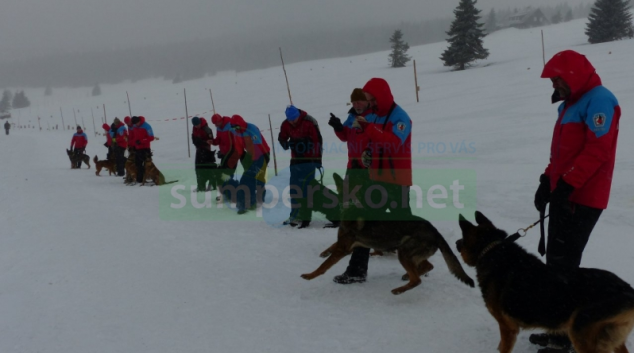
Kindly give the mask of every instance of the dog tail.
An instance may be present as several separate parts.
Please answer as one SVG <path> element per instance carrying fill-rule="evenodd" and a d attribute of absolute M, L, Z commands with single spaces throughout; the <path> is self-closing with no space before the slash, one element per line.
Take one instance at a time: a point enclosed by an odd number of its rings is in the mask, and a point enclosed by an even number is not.
<path fill-rule="evenodd" d="M 461 281 L 471 287 L 475 286 L 473 279 L 467 275 L 459 261 L 442 235 L 436 229 L 436 235 L 439 249 L 451 273 L 455 276 Z"/>
<path fill-rule="evenodd" d="M 96 154 L 94 158 L 93 157 L 93 161 L 96 165 L 98 161 L 98 158 Z"/>

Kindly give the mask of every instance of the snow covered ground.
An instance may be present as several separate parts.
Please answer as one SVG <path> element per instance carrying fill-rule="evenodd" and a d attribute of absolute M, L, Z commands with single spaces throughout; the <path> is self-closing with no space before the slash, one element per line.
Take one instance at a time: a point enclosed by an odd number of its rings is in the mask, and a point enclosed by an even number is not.
<path fill-rule="evenodd" d="M 189 352 L 488 352 L 496 350 L 499 338 L 497 325 L 485 308 L 477 288 L 469 288 L 452 277 L 439 254 L 430 259 L 435 268 L 418 288 L 396 297 L 389 290 L 400 284 L 401 266 L 393 256 L 372 259 L 366 284 L 344 286 L 333 283 L 330 278 L 345 271 L 347 258 L 323 276 L 307 283 L 298 276 L 314 269 L 323 261 L 317 255 L 335 240 L 336 230 L 320 229 L 324 222 L 316 219 L 308 230 L 277 227 L 251 213 L 240 221 L 230 209 L 200 209 L 192 221 L 163 214 L 164 196 L 169 187 L 125 187 L 119 177 L 95 177 L 93 169 L 71 170 L 63 148 L 69 147 L 72 131 L 46 131 L 47 124 L 61 124 L 59 110 L 62 106 L 66 124 L 74 125 L 72 108 L 84 119 L 89 139 L 87 154 L 105 157 L 104 136 L 93 137 L 91 107 L 98 122 L 106 105 L 109 120 L 127 115 L 126 90 L 130 96 L 133 115 L 145 115 L 161 140 L 152 144 L 157 165 L 170 177 L 186 185 L 194 184 L 193 158 L 188 158 L 185 125 L 184 117 L 183 88 L 187 89 L 189 115 L 211 116 L 210 87 L 219 114 L 237 114 L 266 130 L 270 113 L 275 127 L 280 125 L 288 98 L 282 68 L 277 67 L 249 72 L 229 72 L 179 84 L 157 79 L 102 86 L 103 96 L 90 97 L 91 88 L 53 89 L 53 96 L 44 97 L 44 90 L 25 90 L 34 106 L 13 112 L 13 122 L 35 125 L 39 115 L 44 131 L 13 129 L 10 136 L 0 136 L 0 211 L 0 352 Z M 350 91 L 375 76 L 387 79 L 394 95 L 413 120 L 414 161 L 416 170 L 468 170 L 476 174 L 477 207 L 500 227 L 512 232 L 538 219 L 532 200 L 538 179 L 547 162 L 556 106 L 550 104 L 551 83 L 541 78 L 541 28 L 522 30 L 510 29 L 494 33 L 484 40 L 491 58 L 464 72 L 451 72 L 438 60 L 446 42 L 410 48 L 410 53 L 417 63 L 421 102 L 416 104 L 412 68 L 388 69 L 386 52 L 288 65 L 287 70 L 294 103 L 319 120 L 326 143 L 339 143 L 327 122 L 330 111 L 344 118 Z M 572 22 L 544 27 L 547 59 L 560 50 L 574 49 L 588 56 L 605 83 L 619 99 L 623 113 L 611 201 L 589 240 L 582 266 L 608 269 L 634 284 L 633 226 L 634 196 L 634 126 L 630 123 L 634 104 L 634 42 L 630 40 L 589 46 L 584 35 L 585 19 Z M 429 218 L 451 244 L 460 237 L 457 219 Z M 327 174 L 345 165 L 345 151 L 332 151 L 324 157 Z M 517 242 L 536 254 L 539 232 L 534 230 Z M 521 332 L 514 352 L 536 352 L 527 340 L 529 332 Z M 277 148 L 279 169 L 288 168 L 288 156 Z M 463 144 L 474 147 L 453 152 L 449 145 Z M 279 176 L 272 183 L 282 184 L 287 180 Z"/>

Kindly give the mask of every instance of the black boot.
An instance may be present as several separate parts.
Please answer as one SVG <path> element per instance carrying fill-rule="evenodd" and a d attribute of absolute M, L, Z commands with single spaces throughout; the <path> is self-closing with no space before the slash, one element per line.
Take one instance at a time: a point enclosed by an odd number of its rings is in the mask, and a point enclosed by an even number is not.
<path fill-rule="evenodd" d="M 547 348 L 540 349 L 538 353 L 574 352 L 571 342 L 567 336 L 563 335 L 559 335 L 544 333 L 538 334 L 532 334 L 529 336 L 529 340 L 531 343 Z"/>
<path fill-rule="evenodd" d="M 365 283 L 364 282 L 366 281 L 367 273 L 350 274 L 346 271 L 341 275 L 335 276 L 333 279 L 334 282 L 340 284 Z"/>
<path fill-rule="evenodd" d="M 298 229 L 307 228 L 310 224 L 311 221 L 301 221 L 301 223 L 298 228 Z"/>

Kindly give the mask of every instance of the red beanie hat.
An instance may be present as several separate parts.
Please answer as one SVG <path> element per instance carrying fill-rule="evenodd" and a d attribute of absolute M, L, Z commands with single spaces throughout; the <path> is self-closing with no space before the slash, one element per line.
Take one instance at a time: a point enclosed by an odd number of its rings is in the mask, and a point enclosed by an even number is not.
<path fill-rule="evenodd" d="M 130 125 L 131 123 L 131 118 L 128 116 L 127 115 L 124 119 L 125 124 Z"/>
<path fill-rule="evenodd" d="M 222 116 L 218 114 L 214 114 L 211 118 L 212 123 L 215 125 L 220 124 L 222 120 Z"/>

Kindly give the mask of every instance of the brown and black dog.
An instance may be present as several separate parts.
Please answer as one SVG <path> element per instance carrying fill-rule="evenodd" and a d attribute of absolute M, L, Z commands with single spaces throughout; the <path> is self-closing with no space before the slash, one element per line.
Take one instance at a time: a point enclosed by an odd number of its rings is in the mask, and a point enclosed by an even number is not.
<path fill-rule="evenodd" d="M 455 243 L 466 265 L 476 267 L 477 278 L 486 307 L 499 324 L 501 339 L 498 348 L 501 353 L 512 352 L 520 328 L 541 328 L 551 333 L 568 334 L 577 353 L 628 353 L 625 342 L 634 325 L 634 289 L 614 274 L 605 270 L 585 268 L 568 270 L 551 268 L 508 238 L 506 232 L 498 229 L 481 212 L 475 212 L 477 227 L 460 215 L 459 222 L 463 237 Z"/>
<path fill-rule="evenodd" d="M 310 280 L 325 273 L 331 267 L 347 255 L 351 254 L 353 249 L 360 246 L 382 251 L 397 250 L 398 258 L 407 273 L 403 277 L 408 283 L 392 290 L 392 294 L 400 294 L 417 286 L 421 283 L 421 276 L 433 269 L 433 265 L 427 260 L 440 249 L 449 270 L 460 280 L 473 288 L 474 282 L 464 271 L 459 261 L 443 237 L 431 223 L 419 217 L 413 216 L 408 220 L 376 220 L 364 219 L 368 213 L 354 206 L 343 207 L 341 221 L 338 231 L 337 241 L 319 256 L 328 257 L 314 272 L 300 275 L 306 280 Z M 343 181 L 339 175 L 335 174 L 334 177 L 339 195 L 343 194 Z"/>
<path fill-rule="evenodd" d="M 174 183 L 178 181 L 177 180 L 166 182 L 164 176 L 152 161 L 151 157 L 148 157 L 145 162 L 145 166 L 144 179 L 145 179 L 141 184 L 141 186 L 145 185 L 145 184 L 148 179 L 153 181 L 155 185 L 162 185 Z"/>
<path fill-rule="evenodd" d="M 129 155 L 126 161 L 124 166 L 126 174 L 125 177 L 125 184 L 131 184 L 135 183 L 136 179 L 136 170 L 137 172 L 135 161 L 135 156 L 136 154 L 134 149 L 129 149 Z"/>
<path fill-rule="evenodd" d="M 116 168 L 115 161 L 113 160 L 98 160 L 98 158 L 96 154 L 93 160 L 95 164 L 96 169 L 95 173 L 98 177 L 100 173 L 100 172 L 103 168 L 107 169 L 110 175 L 116 174 Z"/>
<path fill-rule="evenodd" d="M 77 169 L 76 164 L 80 161 L 86 164 L 89 170 L 90 168 L 90 160 L 89 156 L 85 154 L 75 155 L 71 150 L 67 149 L 66 149 L 68 157 L 69 157 L 71 164 L 71 169 Z"/>

